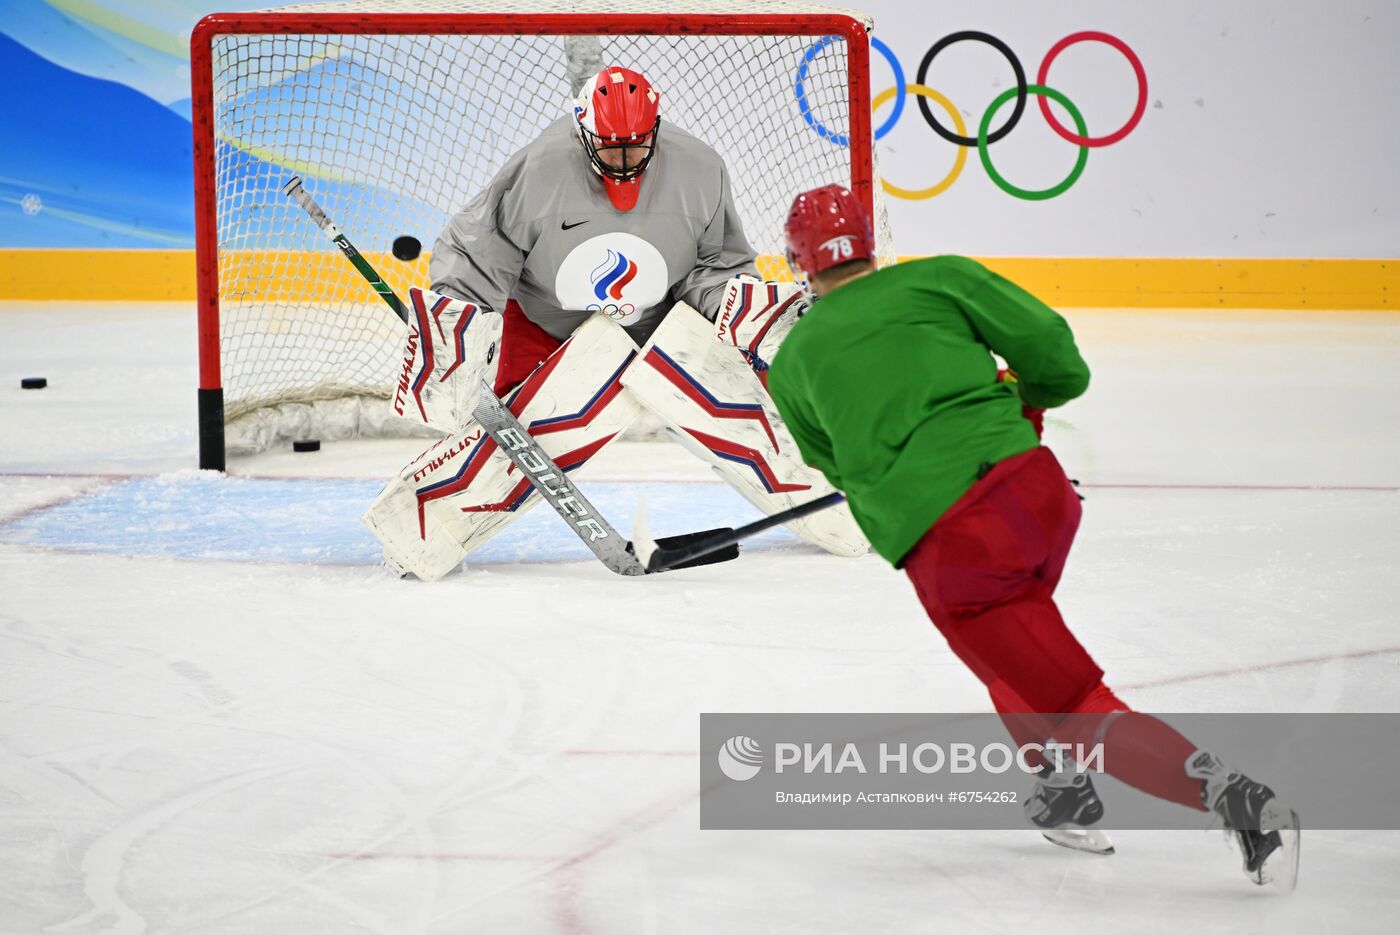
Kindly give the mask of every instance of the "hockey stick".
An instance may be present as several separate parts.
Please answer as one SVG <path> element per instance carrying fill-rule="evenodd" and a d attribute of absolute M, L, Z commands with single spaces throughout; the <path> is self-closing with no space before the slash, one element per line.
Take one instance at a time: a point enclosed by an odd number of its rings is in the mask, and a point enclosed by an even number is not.
<path fill-rule="evenodd" d="M 321 207 L 304 188 L 300 176 L 293 176 L 283 187 L 282 192 L 294 199 L 320 229 L 326 233 L 347 258 L 402 321 L 408 323 L 410 313 L 399 298 L 343 233 L 329 218 Z"/>
<path fill-rule="evenodd" d="M 639 509 L 638 519 L 633 531 L 633 547 L 646 574 L 651 574 L 693 563 L 704 556 L 727 547 L 735 547 L 739 541 L 774 527 L 844 502 L 844 495 L 837 491 L 817 499 L 791 508 L 737 528 L 716 530 L 712 533 L 702 534 L 692 542 L 675 546 L 663 545 L 661 541 L 651 541 L 647 534 L 644 512 Z"/>
<path fill-rule="evenodd" d="M 624 540 L 578 489 L 569 487 L 565 473 L 541 448 L 487 383 L 483 382 L 473 415 L 500 448 L 521 470 L 532 485 L 606 567 L 620 575 L 635 576 L 651 573 L 639 560 L 632 543 Z M 671 561 L 655 571 L 726 561 L 738 557 L 737 537 L 681 559 Z M 698 541 L 733 534 L 733 529 L 717 529 L 660 540 L 669 551 L 685 550 Z M 649 549 L 658 549 L 658 543 L 648 541 Z"/>
<path fill-rule="evenodd" d="M 521 470 L 532 485 L 606 567 L 620 575 L 633 576 L 645 574 L 645 570 L 619 534 L 578 490 L 569 487 L 564 473 L 528 433 L 487 383 L 483 381 L 474 416 L 501 449 Z"/>

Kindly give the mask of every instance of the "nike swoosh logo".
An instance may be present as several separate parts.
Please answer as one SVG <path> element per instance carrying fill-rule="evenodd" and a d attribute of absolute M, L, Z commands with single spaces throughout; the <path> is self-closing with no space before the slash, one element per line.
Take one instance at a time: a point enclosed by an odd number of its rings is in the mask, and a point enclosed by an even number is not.
<path fill-rule="evenodd" d="M 583 221 L 577 222 L 571 224 L 566 222 L 561 222 L 561 228 L 559 229 L 566 231 L 583 224 L 588 223 L 588 219 Z"/>

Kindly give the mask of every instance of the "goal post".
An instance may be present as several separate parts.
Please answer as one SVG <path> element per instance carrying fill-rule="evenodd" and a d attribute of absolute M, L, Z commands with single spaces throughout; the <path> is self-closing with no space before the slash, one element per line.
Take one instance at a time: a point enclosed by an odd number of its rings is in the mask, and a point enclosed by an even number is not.
<path fill-rule="evenodd" d="M 328 438 L 402 431 L 384 404 L 398 369 L 402 326 L 280 189 L 295 174 L 395 290 L 428 285 L 426 256 L 407 262 L 392 257 L 387 246 L 401 233 L 417 237 L 429 248 L 450 214 L 464 206 L 512 155 L 565 113 L 580 70 L 578 37 L 596 37 L 595 57 L 645 72 L 662 95 L 662 121 L 679 126 L 718 149 L 729 169 L 737 208 L 767 276 L 786 276 L 781 230 L 788 203 L 798 190 L 836 181 L 849 185 L 875 217 L 883 256 L 893 256 L 876 178 L 870 102 L 870 18 L 859 12 L 784 0 L 586 0 L 579 4 L 550 0 L 408 0 L 396 4 L 365 0 L 208 15 L 191 36 L 192 105 L 198 326 L 200 468 L 224 470 L 227 452 L 256 450 L 301 435 Z"/>

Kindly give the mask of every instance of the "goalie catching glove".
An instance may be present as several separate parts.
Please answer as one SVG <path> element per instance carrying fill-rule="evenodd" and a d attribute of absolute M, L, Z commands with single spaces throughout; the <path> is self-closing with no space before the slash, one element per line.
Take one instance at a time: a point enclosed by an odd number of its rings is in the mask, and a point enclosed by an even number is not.
<path fill-rule="evenodd" d="M 494 384 L 499 362 L 498 353 L 504 318 L 472 303 L 414 287 L 409 290 L 409 324 L 399 377 L 391 402 L 395 414 L 450 432 L 458 430 L 470 416 L 482 381 Z"/>
<path fill-rule="evenodd" d="M 811 296 L 806 289 L 794 283 L 765 282 L 743 274 L 728 281 L 715 319 L 716 337 L 720 342 L 735 347 L 754 370 L 765 377 L 769 362 L 795 323 L 810 308 Z"/>

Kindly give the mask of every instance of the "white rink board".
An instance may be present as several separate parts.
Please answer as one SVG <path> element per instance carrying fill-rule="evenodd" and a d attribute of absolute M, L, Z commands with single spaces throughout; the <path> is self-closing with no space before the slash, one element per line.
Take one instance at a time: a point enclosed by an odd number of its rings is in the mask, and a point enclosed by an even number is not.
<path fill-rule="evenodd" d="M 875 17 L 875 37 L 888 44 L 912 84 L 924 55 L 940 38 L 967 29 L 1001 38 L 1020 60 L 1031 83 L 1051 46 L 1079 30 L 1097 30 L 1119 37 L 1141 58 L 1148 85 L 1147 108 L 1139 126 L 1119 142 L 1091 150 L 1082 177 L 1067 193 L 1048 201 L 1019 201 L 993 185 L 973 148 L 960 178 L 944 193 L 920 202 L 890 198 L 889 209 L 897 249 L 905 256 L 955 252 L 976 256 L 1394 257 L 1400 254 L 1400 187 L 1388 182 L 1400 152 L 1400 123 L 1384 116 L 1386 94 L 1400 84 L 1400 59 L 1394 53 L 1400 30 L 1400 5 L 1384 0 L 1234 0 L 1228 3 L 1126 3 L 1115 0 L 1011 1 L 992 4 L 933 4 L 914 0 L 867 0 L 863 7 Z M 1048 83 L 1078 105 L 1094 138 L 1112 133 L 1132 116 L 1137 94 L 1133 70 L 1121 53 L 1098 41 L 1065 48 L 1049 67 Z M 986 45 L 960 41 L 936 55 L 926 81 L 956 104 L 972 134 L 993 98 L 1014 85 L 1013 72 L 1001 55 Z M 1032 97 L 1019 125 L 988 149 L 998 170 L 1020 188 L 1045 189 L 1064 179 L 1075 162 L 1077 148 L 1052 132 Z M 931 187 L 952 167 L 957 149 L 926 125 L 911 96 L 902 116 L 878 143 L 883 175 L 906 189 Z M 873 56 L 872 94 L 893 86 L 894 74 L 879 54 Z M 994 131 L 1011 113 L 1009 103 L 993 119 Z M 893 111 L 890 103 L 876 113 L 877 126 Z M 937 105 L 930 108 L 945 126 L 950 120 Z"/>

